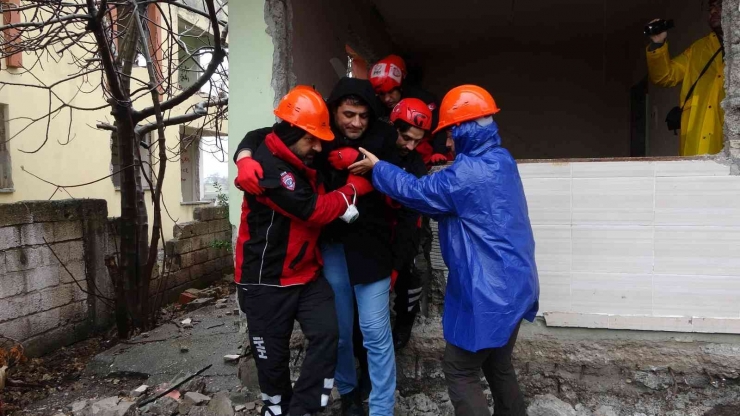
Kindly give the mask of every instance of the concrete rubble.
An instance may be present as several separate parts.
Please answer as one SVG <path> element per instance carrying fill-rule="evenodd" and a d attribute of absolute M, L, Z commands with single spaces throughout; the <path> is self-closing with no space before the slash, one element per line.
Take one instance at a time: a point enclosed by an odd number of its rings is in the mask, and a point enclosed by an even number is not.
<path fill-rule="evenodd" d="M 515 352 L 514 360 L 529 416 L 740 416 L 740 350 L 725 337 L 713 342 L 672 338 L 668 335 L 652 334 L 641 339 L 632 333 L 627 336 L 588 330 L 552 329 L 540 320 L 523 324 Z M 143 335 L 101 353 L 89 364 L 86 373 L 93 378 L 124 379 L 127 373 L 145 377 L 147 388 L 140 381 L 121 396 L 77 402 L 66 408 L 66 415 L 85 416 L 91 415 L 118 416 L 143 415 L 244 416 L 258 415 L 262 407 L 255 366 L 244 330 L 244 317 L 237 313 L 224 315 L 220 304 L 233 308 L 235 298 L 213 302 L 148 332 L 145 343 Z M 454 409 L 446 390 L 441 364 L 445 345 L 440 320 L 444 275 L 434 271 L 430 287 L 429 317 L 418 317 L 409 346 L 397 353 L 398 388 L 395 414 L 402 416 L 453 416 Z M 297 379 L 306 349 L 306 342 L 297 324 L 291 339 L 291 379 Z M 339 394 L 333 389 L 329 408 L 321 415 L 339 415 Z M 491 413 L 493 409 L 492 393 L 483 377 L 481 382 Z M 173 387 L 175 391 L 146 405 L 140 405 Z M 186 354 L 179 353 L 182 346 L 189 346 Z M 205 369 L 200 375 L 193 377 L 194 372 Z M 189 292 L 196 297 L 200 290 Z"/>

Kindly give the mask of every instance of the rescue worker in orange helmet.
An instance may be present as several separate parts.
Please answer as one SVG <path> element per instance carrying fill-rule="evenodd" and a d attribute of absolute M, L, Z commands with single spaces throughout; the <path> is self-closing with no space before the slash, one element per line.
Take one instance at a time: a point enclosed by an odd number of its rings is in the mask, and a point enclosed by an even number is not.
<path fill-rule="evenodd" d="M 432 113 L 432 129 L 436 128 L 439 115 L 437 98 L 432 94 L 422 89 L 411 86 L 405 80 L 407 73 L 406 62 L 398 55 L 389 55 L 376 63 L 371 69 L 369 78 L 377 95 L 385 106 L 389 114 L 402 98 L 417 98 L 424 102 Z M 421 155 L 428 167 L 439 164 L 444 164 L 454 158 L 447 148 L 445 135 L 432 135 L 430 131 L 427 137 L 416 149 Z"/>
<path fill-rule="evenodd" d="M 442 363 L 449 394 L 457 416 L 491 416 L 479 379 L 482 370 L 490 386 L 496 414 L 525 416 L 525 407 L 511 358 L 522 318 L 533 322 L 538 309 L 539 287 L 534 251 L 535 245 L 522 183 L 515 161 L 508 151 L 502 147 L 497 125 L 492 118 L 499 110 L 491 95 L 476 85 L 464 85 L 453 89 L 442 100 L 438 131 L 446 131 L 456 153 L 455 161 L 447 168 L 419 179 L 363 150 L 368 159 L 357 163 L 373 165 L 373 183 L 376 189 L 402 204 L 439 220 L 440 246 L 443 258 L 449 270 L 444 304 L 443 329 L 447 345 Z"/>
<path fill-rule="evenodd" d="M 723 31 L 721 26 L 722 0 L 709 0 L 709 26 L 713 32 L 695 42 L 680 55 L 670 58 L 667 41 L 667 31 L 650 36 L 651 42 L 646 51 L 649 77 L 654 84 L 665 87 L 681 86 L 679 106 L 674 109 L 676 123 L 680 117 L 680 132 L 679 155 L 688 156 L 719 153 L 723 148 L 723 134 L 724 112 L 721 103 L 725 98 L 724 81 L 724 60 Z"/>
<path fill-rule="evenodd" d="M 349 224 L 336 220 L 323 229 L 320 247 L 325 277 L 333 289 L 339 329 L 339 343 L 335 376 L 337 389 L 341 395 L 342 415 L 364 415 L 363 404 L 357 390 L 357 378 L 352 341 L 354 306 L 357 305 L 360 327 L 366 342 L 372 391 L 369 402 L 370 414 L 393 415 L 396 385 L 396 372 L 389 304 L 393 265 L 391 247 L 392 231 L 390 222 L 386 219 L 386 203 L 383 194 L 372 191 L 357 200 L 358 220 Z M 393 127 L 379 119 L 381 106 L 369 81 L 361 79 L 344 77 L 336 84 L 327 101 L 330 112 L 330 126 L 337 139 L 327 144 L 316 157 L 316 169 L 327 178 L 327 190 L 343 186 L 347 178 L 364 172 L 347 170 L 349 166 L 362 157 L 357 149 L 370 147 L 382 157 L 390 150 L 388 143 L 395 141 L 397 134 Z M 265 128 L 247 134 L 237 148 L 237 154 L 245 159 L 243 188 L 258 193 L 262 191 L 257 180 L 263 173 L 259 162 L 250 159 L 251 150 L 264 140 Z"/>
<path fill-rule="evenodd" d="M 357 215 L 349 201 L 372 188 L 366 179 L 351 175 L 345 185 L 327 194 L 321 176 L 311 167 L 315 157 L 322 149 L 322 145 L 335 139 L 330 127 L 329 112 L 321 96 L 308 87 L 296 87 L 283 98 L 273 113 L 283 121 L 277 123 L 251 158 L 236 159 L 238 173 L 235 183 L 240 190 L 248 186 L 245 176 L 253 173 L 249 166 L 252 159 L 261 166 L 262 176 L 258 183 L 264 190 L 261 195 L 244 194 L 236 248 L 235 282 L 238 286 L 239 305 L 247 317 L 251 347 L 258 372 L 258 378 L 264 404 L 262 416 L 301 415 L 316 412 L 327 405 L 333 387 L 339 335 L 333 291 L 323 274 L 318 245 L 319 235 L 323 226 L 339 218 Z M 290 357 L 289 341 L 296 319 L 309 343 L 299 379 L 292 387 L 288 365 Z"/>

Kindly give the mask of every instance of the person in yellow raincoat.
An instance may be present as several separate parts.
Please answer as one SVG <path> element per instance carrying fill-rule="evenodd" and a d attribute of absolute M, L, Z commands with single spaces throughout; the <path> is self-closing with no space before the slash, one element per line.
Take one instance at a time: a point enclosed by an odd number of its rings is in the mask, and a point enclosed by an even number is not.
<path fill-rule="evenodd" d="M 721 26 L 722 0 L 709 0 L 709 24 L 713 33 L 698 40 L 680 55 L 671 59 L 666 41 L 667 31 L 650 37 L 651 43 L 647 49 L 647 63 L 650 82 L 663 87 L 673 87 L 682 83 L 679 106 L 683 106 L 691 86 L 699 79 L 692 94 L 683 109 L 681 119 L 679 155 L 687 156 L 719 153 L 723 147 L 723 130 L 724 112 L 720 105 L 725 96 L 724 85 L 724 50 L 715 57 L 705 74 L 700 79 L 699 75 L 718 50 L 723 49 L 723 34 Z"/>

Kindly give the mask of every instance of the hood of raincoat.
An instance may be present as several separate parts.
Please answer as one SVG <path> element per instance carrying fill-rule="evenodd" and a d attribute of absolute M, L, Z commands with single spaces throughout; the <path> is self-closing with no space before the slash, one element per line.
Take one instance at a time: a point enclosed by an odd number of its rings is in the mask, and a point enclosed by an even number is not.
<path fill-rule="evenodd" d="M 501 146 L 501 138 L 498 133 L 498 126 L 493 120 L 487 125 L 481 125 L 475 121 L 468 121 L 452 127 L 452 136 L 455 146 L 455 153 L 470 156 L 478 156 L 484 153 L 491 148 Z"/>
<path fill-rule="evenodd" d="M 441 253 L 449 271 L 446 288 L 443 321 L 444 336 L 449 343 L 469 351 L 500 347 L 506 344 L 522 319 L 533 320 L 538 310 L 539 286 L 535 257 L 535 244 L 522 182 L 514 159 L 507 150 L 500 146 L 501 140 L 495 123 L 482 126 L 475 122 L 467 122 L 455 127 L 452 132 L 458 154 L 452 165 L 440 171 L 419 179 L 386 162 L 378 161 L 373 171 L 373 183 L 378 191 L 384 193 L 408 208 L 438 220 Z"/>

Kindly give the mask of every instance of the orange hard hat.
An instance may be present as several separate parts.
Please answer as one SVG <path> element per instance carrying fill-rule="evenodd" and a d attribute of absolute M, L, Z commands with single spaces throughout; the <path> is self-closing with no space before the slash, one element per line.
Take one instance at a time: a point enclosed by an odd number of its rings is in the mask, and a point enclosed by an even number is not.
<path fill-rule="evenodd" d="M 371 70 L 369 79 L 376 93 L 386 93 L 400 87 L 407 74 L 405 62 L 402 58 L 396 55 L 389 55 L 376 63 Z"/>
<path fill-rule="evenodd" d="M 463 122 L 473 120 L 498 113 L 500 110 L 497 106 L 491 94 L 481 87 L 474 85 L 463 85 L 454 88 L 445 95 L 440 105 L 439 120 L 436 130 L 432 133 L 436 133 L 453 125 L 458 125 Z"/>
<path fill-rule="evenodd" d="M 321 95 L 312 88 L 304 85 L 299 85 L 294 88 L 283 97 L 274 111 L 275 115 L 282 120 L 302 129 L 320 139 L 327 141 L 331 141 L 335 138 L 330 126 L 329 111 Z"/>

